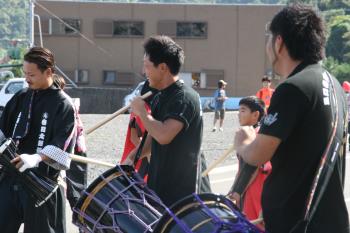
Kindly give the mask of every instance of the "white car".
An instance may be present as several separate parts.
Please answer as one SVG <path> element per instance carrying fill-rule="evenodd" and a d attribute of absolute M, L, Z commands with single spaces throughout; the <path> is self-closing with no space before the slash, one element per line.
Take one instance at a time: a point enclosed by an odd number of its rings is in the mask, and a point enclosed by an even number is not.
<path fill-rule="evenodd" d="M 14 94 L 24 88 L 28 87 L 28 84 L 25 80 L 25 78 L 12 78 L 8 80 L 0 91 L 0 116 L 2 113 L 4 108 L 8 101 L 12 98 Z"/>
<path fill-rule="evenodd" d="M 124 97 L 123 102 L 123 106 L 126 106 L 130 104 L 133 99 L 137 96 L 140 96 L 141 95 L 141 91 L 143 86 L 145 82 L 145 81 L 141 82 L 140 82 L 132 92 Z"/>

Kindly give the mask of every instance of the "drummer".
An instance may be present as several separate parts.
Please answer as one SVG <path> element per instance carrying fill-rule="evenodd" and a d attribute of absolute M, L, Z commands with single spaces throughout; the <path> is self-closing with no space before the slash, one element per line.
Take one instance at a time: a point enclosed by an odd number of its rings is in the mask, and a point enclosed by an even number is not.
<path fill-rule="evenodd" d="M 38 173 L 56 181 L 61 169 L 69 169 L 70 161 L 68 154 L 72 152 L 75 141 L 74 137 L 76 128 L 75 123 L 75 112 L 71 100 L 59 87 L 54 81 L 55 63 L 53 53 L 44 47 L 33 47 L 25 54 L 24 59 L 23 69 L 29 88 L 19 91 L 6 105 L 0 120 L 0 138 L 12 138 L 18 147 L 17 156 L 12 162 L 22 173 L 27 169 L 35 169 Z M 43 233 L 66 233 L 65 208 L 63 189 L 59 189 L 41 207 L 35 207 L 35 201 L 20 183 L 19 178 L 7 173 L 5 166 L 1 172 L 2 178 L 0 182 L 0 228 L 2 233 L 17 233 L 20 226 L 24 222 L 24 233 L 38 232 Z"/>
<path fill-rule="evenodd" d="M 145 52 L 143 64 L 144 71 L 150 82 L 150 87 L 160 90 L 154 97 L 151 106 L 151 114 L 148 113 L 145 107 L 145 102 L 139 97 L 135 98 L 131 104 L 131 108 L 134 114 L 138 115 L 141 119 L 148 134 L 142 153 L 144 155 L 151 155 L 148 180 L 148 184 L 162 200 L 168 206 L 180 199 L 195 192 L 196 184 L 197 161 L 199 155 L 202 138 L 202 130 L 203 124 L 199 96 L 193 89 L 187 86 L 180 80 L 178 75 L 180 68 L 184 61 L 184 50 L 170 38 L 166 36 L 155 36 L 146 40 L 144 47 Z M 135 151 L 129 154 L 129 159 L 134 160 Z"/>
<path fill-rule="evenodd" d="M 272 233 L 292 232 L 323 233 L 335 232 L 340 233 L 349 233 L 349 217 L 343 193 L 346 160 L 345 155 L 347 128 L 347 115 L 346 100 L 342 89 L 338 81 L 329 74 L 320 63 L 324 56 L 326 38 L 322 18 L 309 6 L 298 4 L 293 4 L 285 7 L 273 17 L 267 32 L 269 36 L 266 48 L 267 55 L 272 65 L 274 72 L 286 80 L 277 87 L 272 97 L 270 106 L 257 136 L 253 128 L 245 127 L 236 132 L 235 139 L 235 147 L 244 161 L 252 165 L 259 166 L 271 160 L 273 170 L 264 183 L 262 198 L 262 207 L 266 231 Z"/>

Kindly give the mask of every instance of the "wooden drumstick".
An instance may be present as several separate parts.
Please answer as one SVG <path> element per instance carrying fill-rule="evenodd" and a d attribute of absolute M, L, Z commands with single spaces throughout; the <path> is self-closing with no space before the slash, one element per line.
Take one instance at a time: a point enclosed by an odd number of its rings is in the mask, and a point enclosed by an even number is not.
<path fill-rule="evenodd" d="M 130 105 L 130 104 L 127 105 L 121 108 L 112 114 L 108 117 L 103 120 L 90 128 L 91 129 L 86 130 L 86 134 L 88 135 L 103 125 L 112 120 L 112 119 L 125 112 L 129 109 Z M 152 92 L 150 91 L 141 96 L 142 99 L 145 99 L 152 95 Z"/>
<path fill-rule="evenodd" d="M 232 144 L 224 153 L 220 158 L 215 161 L 203 172 L 202 173 L 202 177 L 204 177 L 213 169 L 219 164 L 225 160 L 230 153 L 234 151 L 234 147 Z"/>
<path fill-rule="evenodd" d="M 84 163 L 86 164 L 90 163 L 92 164 L 104 166 L 112 168 L 116 166 L 115 164 L 110 163 L 98 160 L 85 157 L 77 155 L 71 154 L 69 155 L 72 160 L 78 162 Z"/>
<path fill-rule="evenodd" d="M 263 222 L 264 219 L 262 218 L 258 218 L 256 219 L 250 221 L 250 222 L 255 225 L 259 224 L 259 223 Z"/>

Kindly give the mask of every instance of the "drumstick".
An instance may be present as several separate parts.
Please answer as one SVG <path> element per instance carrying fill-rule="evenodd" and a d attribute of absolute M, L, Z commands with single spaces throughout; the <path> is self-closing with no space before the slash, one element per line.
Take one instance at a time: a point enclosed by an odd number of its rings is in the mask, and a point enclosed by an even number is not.
<path fill-rule="evenodd" d="M 72 160 L 78 162 L 84 163 L 86 164 L 90 163 L 92 164 L 104 166 L 112 168 L 116 166 L 115 164 L 110 163 L 89 158 L 73 154 L 71 154 L 69 155 Z"/>
<path fill-rule="evenodd" d="M 100 122 L 93 126 L 89 129 L 86 132 L 87 136 L 88 135 L 97 129 L 119 115 L 125 112 L 129 109 L 130 105 L 130 104 L 127 105 L 121 108 L 112 114 L 111 115 Z M 152 95 L 152 92 L 150 91 L 141 96 L 142 99 L 145 99 Z"/>
<path fill-rule="evenodd" d="M 263 222 L 263 218 L 259 218 L 255 219 L 250 221 L 250 222 L 255 225 L 259 224 L 259 223 Z"/>
<path fill-rule="evenodd" d="M 224 161 L 229 154 L 234 151 L 234 147 L 232 144 L 224 153 L 220 158 L 215 161 L 203 172 L 202 173 L 202 177 L 207 176 L 209 172 L 219 164 Z"/>

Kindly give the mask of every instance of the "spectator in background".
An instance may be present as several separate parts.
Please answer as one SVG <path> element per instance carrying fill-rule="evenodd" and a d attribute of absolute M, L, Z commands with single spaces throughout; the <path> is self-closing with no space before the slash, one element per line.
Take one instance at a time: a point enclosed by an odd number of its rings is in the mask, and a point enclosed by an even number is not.
<path fill-rule="evenodd" d="M 269 109 L 268 108 L 270 105 L 270 101 L 272 96 L 274 92 L 274 90 L 275 89 L 271 88 L 271 77 L 264 75 L 264 76 L 262 79 L 262 83 L 263 87 L 256 93 L 256 96 L 264 101 L 265 105 L 265 109 Z"/>
<path fill-rule="evenodd" d="M 217 130 L 216 125 L 216 124 L 219 119 L 219 130 L 222 131 L 223 131 L 223 124 L 225 113 L 225 102 L 228 98 L 227 99 L 225 88 L 227 84 L 224 80 L 219 80 L 218 84 L 218 88 L 215 92 L 214 94 L 215 108 L 215 113 L 213 125 L 213 130 L 211 131 L 215 132 Z"/>

